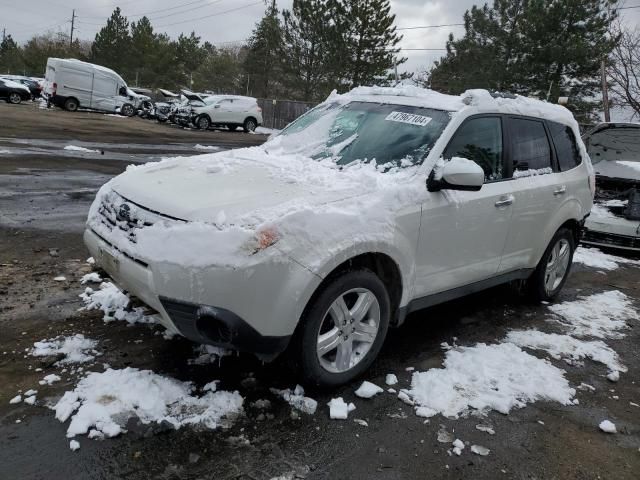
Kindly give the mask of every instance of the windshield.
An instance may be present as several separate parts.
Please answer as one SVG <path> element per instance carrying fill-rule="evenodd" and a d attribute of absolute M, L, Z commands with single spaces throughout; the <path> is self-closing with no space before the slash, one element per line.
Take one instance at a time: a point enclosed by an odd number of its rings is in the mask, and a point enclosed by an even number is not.
<path fill-rule="evenodd" d="M 352 102 L 347 104 L 333 103 L 320 105 L 289 125 L 273 142 L 287 153 L 296 153 L 305 154 L 315 159 L 333 158 L 338 165 L 346 165 L 356 161 L 373 162 L 390 167 L 405 167 L 420 164 L 424 159 L 450 120 L 449 112 L 421 107 L 363 102 Z"/>
<path fill-rule="evenodd" d="M 586 138 L 586 147 L 593 164 L 596 164 L 602 161 L 623 161 L 640 162 L 640 127 L 626 126 L 619 126 L 604 129 L 594 133 Z"/>

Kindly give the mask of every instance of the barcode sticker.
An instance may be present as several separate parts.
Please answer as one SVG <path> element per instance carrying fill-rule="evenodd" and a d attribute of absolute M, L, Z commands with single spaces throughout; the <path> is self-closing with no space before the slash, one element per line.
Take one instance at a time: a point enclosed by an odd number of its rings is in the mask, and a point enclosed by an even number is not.
<path fill-rule="evenodd" d="M 387 116 L 385 120 L 390 121 L 405 123 L 409 124 L 423 127 L 427 125 L 432 119 L 431 117 L 408 113 L 402 112 L 393 111 Z"/>

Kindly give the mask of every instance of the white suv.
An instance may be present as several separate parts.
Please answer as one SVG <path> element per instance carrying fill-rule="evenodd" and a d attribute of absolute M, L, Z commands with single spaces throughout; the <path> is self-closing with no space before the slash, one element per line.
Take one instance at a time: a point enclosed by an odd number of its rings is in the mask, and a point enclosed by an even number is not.
<path fill-rule="evenodd" d="M 459 97 L 408 87 L 395 89 L 361 87 L 345 95 L 333 95 L 262 146 L 132 167 L 101 188 L 90 212 L 84 239 L 92 255 L 117 283 L 158 311 L 165 326 L 194 341 L 252 352 L 268 360 L 287 350 L 306 384 L 329 386 L 347 382 L 366 370 L 380 350 L 389 326 L 401 325 L 408 313 L 509 281 L 526 280 L 533 297 L 549 301 L 557 295 L 566 280 L 584 221 L 592 206 L 594 188 L 592 168 L 571 113 L 562 107 L 520 97 L 496 97 L 483 90 L 470 91 Z"/>
<path fill-rule="evenodd" d="M 243 128 L 245 132 L 250 132 L 255 131 L 257 127 L 261 125 L 263 121 L 262 116 L 262 110 L 258 105 L 256 99 L 251 97 L 224 95 L 212 95 L 202 98 L 202 104 L 194 105 L 191 112 L 191 120 L 194 125 L 200 129 L 206 130 L 213 126 L 225 126 L 232 130 L 239 128 Z"/>

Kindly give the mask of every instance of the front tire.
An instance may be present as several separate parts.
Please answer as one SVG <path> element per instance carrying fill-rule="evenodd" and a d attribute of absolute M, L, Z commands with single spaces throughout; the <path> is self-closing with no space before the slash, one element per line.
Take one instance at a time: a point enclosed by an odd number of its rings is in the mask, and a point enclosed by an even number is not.
<path fill-rule="evenodd" d="M 554 299 L 561 291 L 570 273 L 575 246 L 575 239 L 572 231 L 566 228 L 562 228 L 557 231 L 546 250 L 534 272 L 528 281 L 528 290 L 533 300 L 538 301 L 549 301 Z"/>
<path fill-rule="evenodd" d="M 198 129 L 203 130 L 207 130 L 209 129 L 211 124 L 210 120 L 206 115 L 202 115 L 196 119 L 195 125 L 196 125 Z"/>
<path fill-rule="evenodd" d="M 135 113 L 135 110 L 132 104 L 123 104 L 120 110 L 121 115 L 128 117 L 132 117 Z"/>
<path fill-rule="evenodd" d="M 21 96 L 17 93 L 10 93 L 8 98 L 8 102 L 12 104 L 20 104 L 22 100 Z"/>
<path fill-rule="evenodd" d="M 290 352 L 294 365 L 301 376 L 304 384 L 317 387 L 334 387 L 350 382 L 366 371 L 378 355 L 387 333 L 390 317 L 390 302 L 388 293 L 383 283 L 376 274 L 369 270 L 357 270 L 343 273 L 329 281 L 307 307 L 292 341 L 292 346 Z"/>

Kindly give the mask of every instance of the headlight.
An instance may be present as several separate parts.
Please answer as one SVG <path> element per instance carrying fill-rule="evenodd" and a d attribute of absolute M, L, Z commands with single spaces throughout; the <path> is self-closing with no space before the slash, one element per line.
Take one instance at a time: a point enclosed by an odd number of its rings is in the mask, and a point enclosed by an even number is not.
<path fill-rule="evenodd" d="M 279 234 L 275 227 L 264 227 L 257 231 L 255 235 L 254 241 L 252 243 L 252 254 L 255 254 L 259 252 L 268 248 L 276 243 L 280 238 Z"/>

